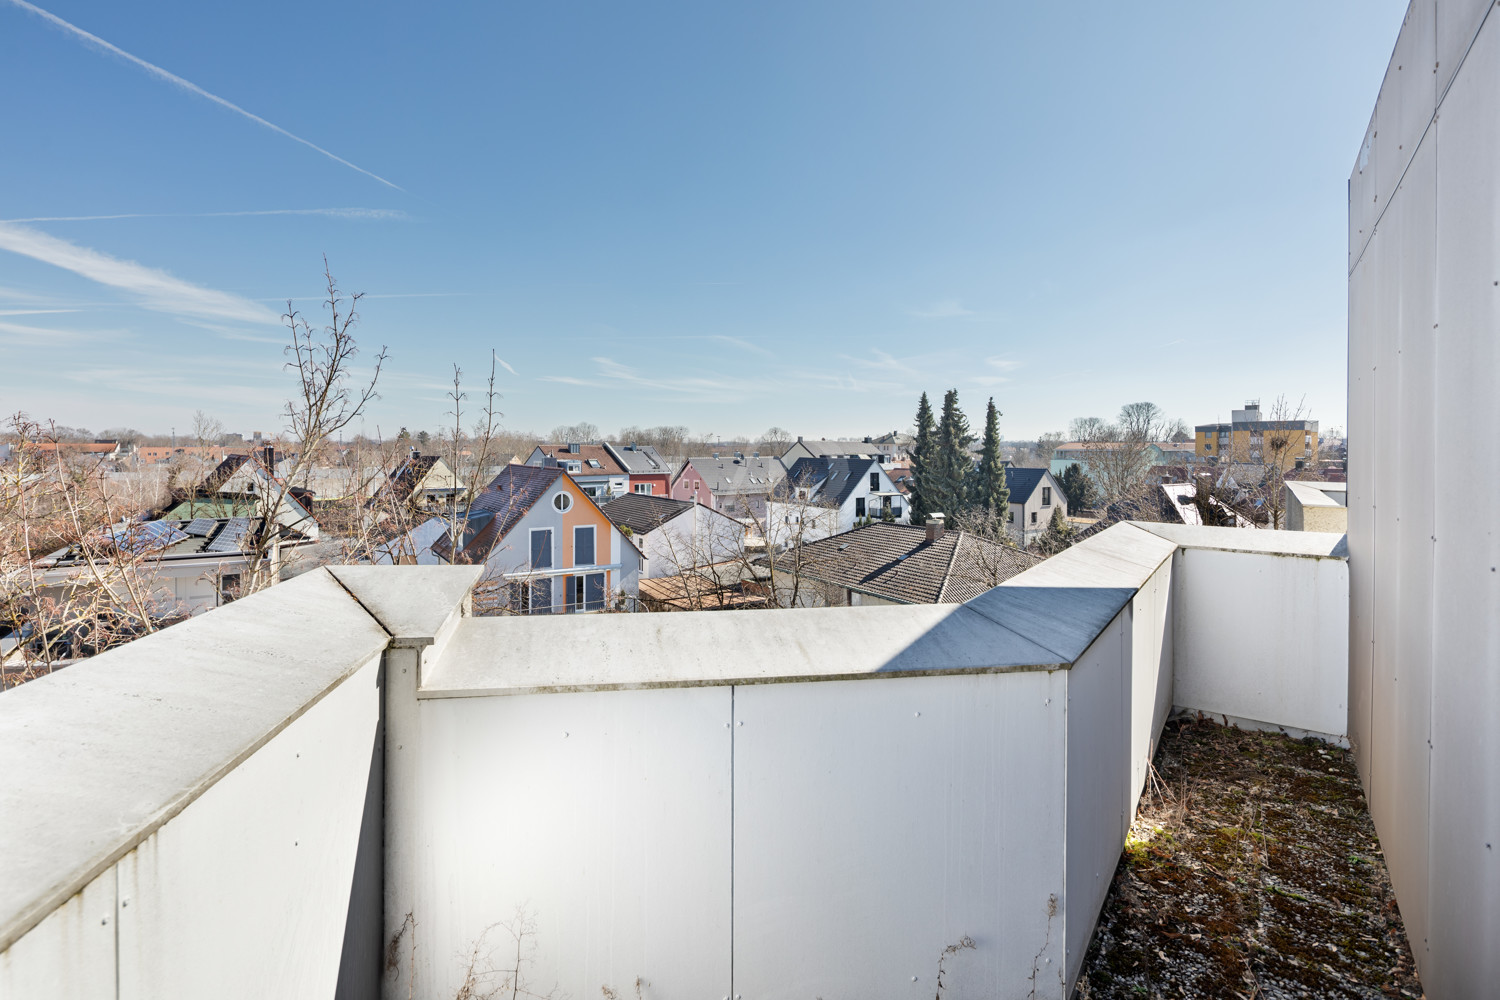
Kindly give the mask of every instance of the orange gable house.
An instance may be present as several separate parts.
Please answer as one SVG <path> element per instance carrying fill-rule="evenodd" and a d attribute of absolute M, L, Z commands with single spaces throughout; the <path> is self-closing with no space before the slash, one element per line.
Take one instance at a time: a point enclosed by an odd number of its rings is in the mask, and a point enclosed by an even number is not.
<path fill-rule="evenodd" d="M 504 611 L 521 614 L 589 612 L 634 607 L 645 562 L 641 551 L 602 512 L 597 504 L 562 468 L 508 464 L 475 499 L 465 516 L 456 546 L 446 533 L 432 543 L 431 550 L 441 561 L 486 565 L 484 580 Z"/>

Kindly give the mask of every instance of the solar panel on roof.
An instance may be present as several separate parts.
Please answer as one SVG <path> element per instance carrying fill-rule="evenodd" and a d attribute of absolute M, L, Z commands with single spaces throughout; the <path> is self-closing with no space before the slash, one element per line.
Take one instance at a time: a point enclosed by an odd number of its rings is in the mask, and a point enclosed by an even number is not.
<path fill-rule="evenodd" d="M 120 549 L 135 553 L 141 553 L 166 547 L 189 537 L 171 523 L 159 521 L 139 523 L 128 523 L 111 526 L 103 530 Z"/>
<path fill-rule="evenodd" d="M 249 531 L 250 519 L 246 518 L 230 518 L 216 537 L 206 547 L 205 552 L 237 552 L 242 551 L 242 543 Z"/>
<path fill-rule="evenodd" d="M 212 533 L 218 522 L 215 518 L 199 517 L 194 519 L 181 529 L 189 536 L 206 537 Z"/>

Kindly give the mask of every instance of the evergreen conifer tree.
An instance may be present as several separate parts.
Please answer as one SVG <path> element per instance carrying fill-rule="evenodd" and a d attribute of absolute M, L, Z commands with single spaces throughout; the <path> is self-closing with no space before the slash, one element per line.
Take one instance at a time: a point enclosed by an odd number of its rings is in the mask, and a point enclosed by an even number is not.
<path fill-rule="evenodd" d="M 931 405 L 924 391 L 920 398 L 916 419 L 915 443 L 910 456 L 911 480 L 909 499 L 910 523 L 916 525 L 924 524 L 929 513 L 937 508 L 930 505 L 932 485 L 930 477 L 936 449 L 936 431 Z"/>
<path fill-rule="evenodd" d="M 928 496 L 928 513 L 940 511 L 951 517 L 964 507 L 970 493 L 973 471 L 973 464 L 967 448 L 974 441 L 966 418 L 960 408 L 957 389 L 950 389 L 945 395 L 937 433 L 937 455 L 930 471 L 932 489 Z"/>
<path fill-rule="evenodd" d="M 974 481 L 973 506 L 992 512 L 998 517 L 999 523 L 1004 523 L 1007 517 L 1009 493 L 1001 451 L 998 421 L 999 414 L 992 397 L 988 402 L 980 462 Z"/>
<path fill-rule="evenodd" d="M 1098 507 L 1098 491 L 1093 481 L 1077 462 L 1070 464 L 1064 472 L 1060 480 L 1060 485 L 1068 503 L 1069 510 L 1079 515 L 1085 510 Z"/>

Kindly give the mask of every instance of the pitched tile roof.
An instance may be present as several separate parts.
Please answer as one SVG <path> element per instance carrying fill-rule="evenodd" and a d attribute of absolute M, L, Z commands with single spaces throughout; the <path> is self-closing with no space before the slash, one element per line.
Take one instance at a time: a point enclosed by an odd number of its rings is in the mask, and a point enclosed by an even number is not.
<path fill-rule="evenodd" d="M 694 502 L 643 494 L 627 493 L 611 499 L 601 507 L 602 512 L 615 526 L 628 527 L 635 535 L 643 535 L 694 507 Z"/>
<path fill-rule="evenodd" d="M 827 440 L 808 440 L 799 438 L 789 449 L 800 445 L 817 458 L 833 458 L 855 456 L 873 457 L 890 454 L 894 449 L 892 443 L 877 441 Z"/>
<path fill-rule="evenodd" d="M 536 446 L 547 456 L 562 461 L 572 460 L 582 462 L 582 468 L 574 475 L 585 476 L 625 475 L 626 471 L 615 459 L 603 444 L 580 444 L 578 453 L 570 452 L 568 443 L 562 444 L 540 444 Z M 590 463 L 598 463 L 596 467 Z"/>
<path fill-rule="evenodd" d="M 659 474 L 670 475 L 670 467 L 654 446 L 634 444 L 614 444 L 606 442 L 603 446 L 623 469 L 629 473 L 639 475 Z"/>
<path fill-rule="evenodd" d="M 743 455 L 739 457 L 732 453 L 721 453 L 718 457 L 710 456 L 688 458 L 683 470 L 690 464 L 712 493 L 716 495 L 769 493 L 774 485 L 786 475 L 786 468 L 779 458 L 768 456 Z"/>
<path fill-rule="evenodd" d="M 438 456 L 414 454 L 402 460 L 389 476 L 387 485 L 393 498 L 398 501 L 405 501 L 409 499 L 418 486 L 437 463 Z"/>
<path fill-rule="evenodd" d="M 856 489 L 872 469 L 879 472 L 879 463 L 872 459 L 856 459 L 800 458 L 793 464 L 786 477 L 786 482 L 799 486 L 810 484 L 819 487 L 818 499 L 841 506 Z"/>
<path fill-rule="evenodd" d="M 902 604 L 962 603 L 1034 565 L 1040 558 L 1013 547 L 982 539 L 964 531 L 946 531 L 940 539 L 928 543 L 924 527 L 879 522 L 815 541 L 802 547 L 804 575 Z"/>
<path fill-rule="evenodd" d="M 1007 487 L 1010 491 L 1009 504 L 1025 504 L 1047 473 L 1048 469 L 1036 468 L 1023 468 L 1008 466 L 1005 470 Z"/>
<path fill-rule="evenodd" d="M 557 466 L 542 467 L 514 464 L 505 466 L 490 484 L 477 495 L 465 514 L 462 534 L 457 553 L 452 552 L 450 540 L 446 533 L 431 544 L 431 551 L 448 562 L 484 562 L 493 547 L 540 499 L 565 472 Z"/>

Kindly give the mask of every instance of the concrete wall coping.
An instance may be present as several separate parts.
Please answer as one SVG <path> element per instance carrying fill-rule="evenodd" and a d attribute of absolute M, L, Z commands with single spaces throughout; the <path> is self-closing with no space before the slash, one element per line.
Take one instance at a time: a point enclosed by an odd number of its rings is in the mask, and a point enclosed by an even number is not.
<path fill-rule="evenodd" d="M 328 567 L 329 571 L 386 630 L 396 647 L 419 647 L 433 644 L 460 616 L 472 589 L 485 569 L 481 566 L 406 566 L 343 565 Z"/>
<path fill-rule="evenodd" d="M 327 570 L 315 571 L 0 694 L 0 817 L 0 952 L 174 816 L 387 646 L 391 637 Z"/>
<path fill-rule="evenodd" d="M 1327 496 L 1329 492 L 1347 493 L 1347 484 L 1339 483 L 1316 483 L 1289 481 L 1285 485 L 1304 507 L 1343 507 L 1347 505 Z"/>
<path fill-rule="evenodd" d="M 442 656 L 425 670 L 419 697 L 432 698 L 811 681 L 935 673 L 1051 669 L 1063 666 L 1053 653 L 957 604 L 720 612 L 566 616 L 517 616 L 463 619 Z"/>
<path fill-rule="evenodd" d="M 763 611 L 591 616 L 587 621 L 559 616 L 487 618 L 462 620 L 443 656 L 425 670 L 419 698 L 469 697 L 625 689 L 805 682 L 938 674 L 1067 669 L 1177 547 L 1131 525 L 1117 525 L 963 605 L 877 606 Z"/>
<path fill-rule="evenodd" d="M 1294 557 L 1348 559 L 1346 536 L 1340 533 L 1261 530 L 1237 528 L 1178 525 L 1138 522 L 1131 522 L 1146 531 L 1173 542 L 1181 548 L 1213 549 L 1251 554 L 1281 555 Z"/>

